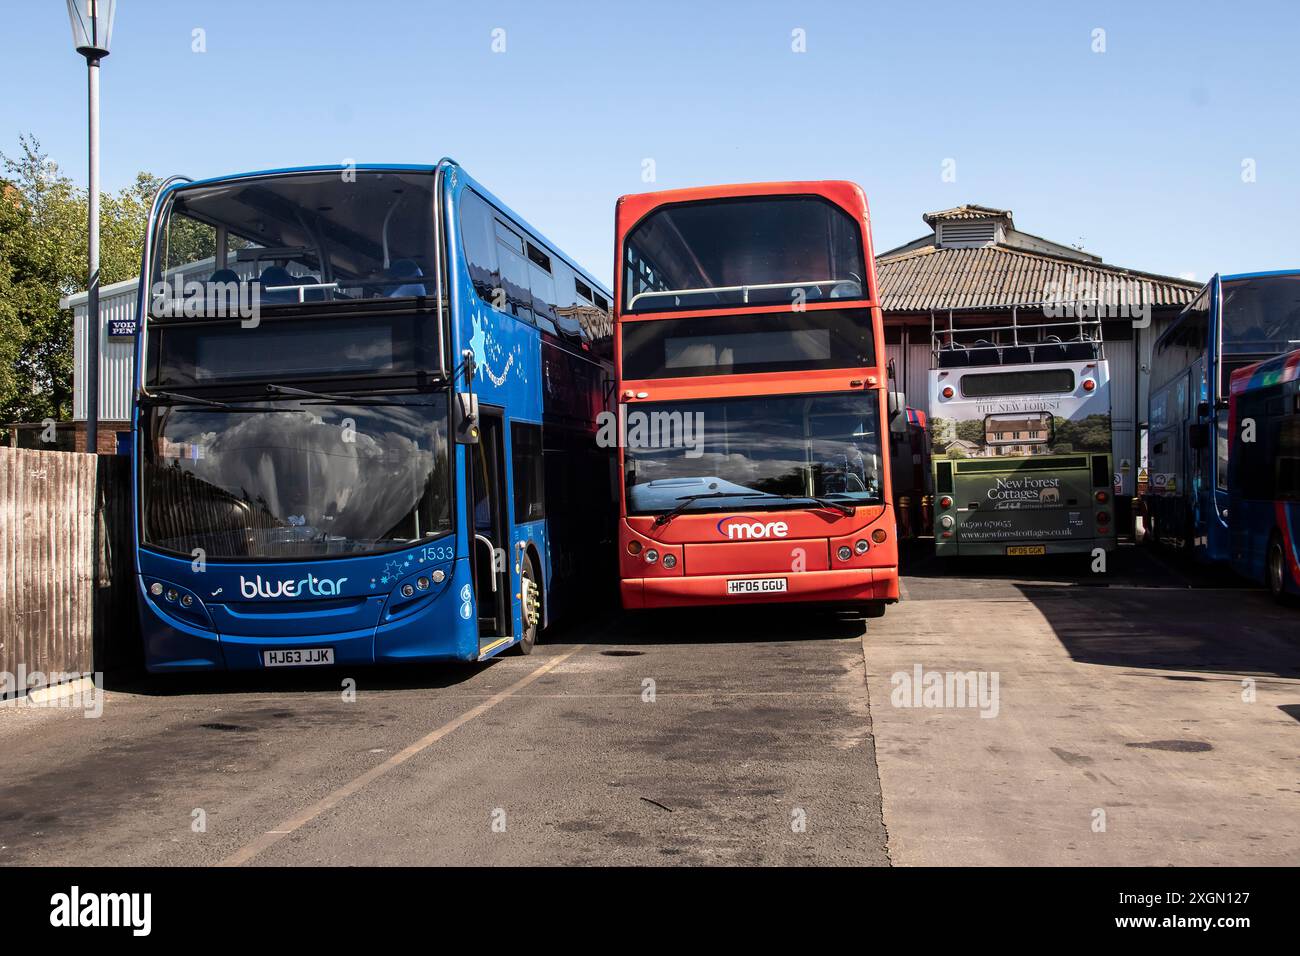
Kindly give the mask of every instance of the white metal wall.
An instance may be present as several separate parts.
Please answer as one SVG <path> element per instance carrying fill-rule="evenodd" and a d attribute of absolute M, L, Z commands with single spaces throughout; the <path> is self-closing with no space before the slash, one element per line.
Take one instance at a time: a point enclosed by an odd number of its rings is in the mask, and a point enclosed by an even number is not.
<path fill-rule="evenodd" d="M 130 420 L 133 388 L 135 337 L 108 337 L 109 319 L 121 320 L 134 318 L 136 308 L 137 283 L 116 283 L 100 292 L 100 345 L 99 418 L 104 421 Z M 86 417 L 85 375 L 86 371 L 85 340 L 87 306 L 84 293 L 70 299 L 74 312 L 73 420 L 84 421 Z"/>
<path fill-rule="evenodd" d="M 1134 449 L 1134 434 L 1136 425 L 1135 406 L 1135 394 L 1137 367 L 1134 340 L 1106 342 L 1105 349 L 1110 375 L 1110 388 L 1112 412 L 1112 451 L 1114 472 L 1120 475 L 1122 485 L 1119 494 L 1134 495 L 1136 487 L 1137 462 Z M 1121 467 L 1124 462 L 1128 463 L 1127 471 Z"/>

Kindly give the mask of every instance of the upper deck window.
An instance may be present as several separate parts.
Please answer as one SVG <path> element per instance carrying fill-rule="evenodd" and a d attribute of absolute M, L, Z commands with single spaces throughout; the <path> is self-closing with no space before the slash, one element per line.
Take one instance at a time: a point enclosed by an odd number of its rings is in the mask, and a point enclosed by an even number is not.
<path fill-rule="evenodd" d="M 1032 395 L 1073 392 L 1075 385 L 1075 375 L 1071 369 L 1027 369 L 1008 372 L 982 373 L 969 373 L 961 376 L 961 396 L 968 398 L 995 398 L 1018 395 Z"/>
<path fill-rule="evenodd" d="M 791 302 L 867 298 L 861 227 L 847 212 L 822 198 L 809 195 L 712 200 L 665 206 L 650 213 L 628 233 L 624 245 L 625 311 L 640 312 L 782 304 Z"/>
<path fill-rule="evenodd" d="M 351 173 L 337 172 L 265 176 L 179 189 L 172 196 L 159 232 L 151 271 L 153 283 L 168 282 L 169 298 L 181 298 L 180 282 L 247 283 L 258 280 L 261 305 L 273 305 L 405 298 L 434 295 L 433 174 L 357 170 Z"/>
<path fill-rule="evenodd" d="M 1223 349 L 1224 353 L 1275 354 L 1300 347 L 1300 273 L 1227 280 L 1222 283 Z"/>

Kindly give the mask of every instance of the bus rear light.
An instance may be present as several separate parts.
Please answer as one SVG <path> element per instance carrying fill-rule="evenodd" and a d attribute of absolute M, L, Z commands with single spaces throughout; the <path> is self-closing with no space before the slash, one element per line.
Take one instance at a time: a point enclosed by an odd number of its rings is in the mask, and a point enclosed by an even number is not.
<path fill-rule="evenodd" d="M 878 528 L 872 532 L 871 539 L 877 544 L 881 544 L 885 542 L 887 538 L 887 532 L 883 529 Z"/>
<path fill-rule="evenodd" d="M 1098 513 L 1096 517 L 1098 525 L 1107 525 L 1110 520 L 1110 515 L 1106 512 L 1103 511 Z"/>
<path fill-rule="evenodd" d="M 1103 491 L 1098 491 L 1095 496 L 1095 500 L 1099 503 L 1104 503 L 1108 500 L 1108 496 L 1107 492 Z"/>
<path fill-rule="evenodd" d="M 644 557 L 646 562 L 652 564 L 657 563 L 659 556 L 658 551 L 653 548 L 646 550 Z"/>
<path fill-rule="evenodd" d="M 633 540 L 628 543 L 627 548 L 628 553 L 634 556 L 640 554 L 642 547 L 641 543 L 637 540 Z"/>
<path fill-rule="evenodd" d="M 841 545 L 837 551 L 837 556 L 840 561 L 849 561 L 853 555 L 852 549 L 846 545 Z"/>
<path fill-rule="evenodd" d="M 944 531 L 941 535 L 942 538 L 952 538 L 952 531 Z"/>
<path fill-rule="evenodd" d="M 953 503 L 953 499 L 949 496 L 945 496 L 941 498 L 939 503 L 941 507 L 946 509 L 951 507 Z"/>
<path fill-rule="evenodd" d="M 945 386 L 942 391 L 942 396 L 945 398 L 950 399 L 954 397 L 955 392 L 951 386 Z"/>
<path fill-rule="evenodd" d="M 1085 391 L 1090 392 L 1096 388 L 1096 382 L 1091 379 L 1086 379 L 1082 382 L 1082 386 Z"/>
<path fill-rule="evenodd" d="M 859 555 L 865 554 L 870 549 L 870 544 L 866 539 L 861 539 L 856 541 L 854 547 L 854 551 Z"/>

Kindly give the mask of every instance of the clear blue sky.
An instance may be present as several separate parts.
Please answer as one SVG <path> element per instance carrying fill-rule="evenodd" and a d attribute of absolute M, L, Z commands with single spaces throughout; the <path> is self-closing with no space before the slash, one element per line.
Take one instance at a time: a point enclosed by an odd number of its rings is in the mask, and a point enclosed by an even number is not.
<path fill-rule="evenodd" d="M 611 275 L 613 200 L 623 193 L 710 183 L 801 178 L 848 178 L 863 184 L 872 207 L 876 248 L 881 251 L 925 233 L 920 214 L 970 201 L 1012 209 L 1019 229 L 1081 246 L 1116 264 L 1205 280 L 1213 272 L 1300 266 L 1295 223 L 1300 220 L 1300 6 L 1291 0 L 1203 5 L 1195 3 L 700 2 L 480 2 L 464 6 L 424 0 L 120 0 L 112 50 L 103 71 L 103 186 L 118 189 L 141 170 L 202 176 L 286 165 L 343 162 L 431 162 L 448 153 L 598 276 Z M 30 131 L 78 182 L 85 178 L 85 67 L 73 51 L 63 2 L 23 0 L 6 5 L 0 45 L 0 151 L 14 153 L 19 133 Z M 491 52 L 493 28 L 505 29 L 506 53 Z M 790 50 L 795 28 L 806 31 L 807 53 Z M 1256 182 L 1242 183 L 1242 159 L 1255 160 Z M 205 30 L 207 53 L 192 53 L 194 29 Z M 645 158 L 655 160 L 657 182 L 641 182 Z M 955 159 L 956 182 L 941 180 L 942 162 Z M 1105 53 L 1093 53 L 1095 28 L 1105 29 Z"/>

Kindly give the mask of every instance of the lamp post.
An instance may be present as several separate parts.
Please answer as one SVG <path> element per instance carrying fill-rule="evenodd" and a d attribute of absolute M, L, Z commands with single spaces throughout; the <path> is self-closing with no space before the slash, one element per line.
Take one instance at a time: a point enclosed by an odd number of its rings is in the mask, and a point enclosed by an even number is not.
<path fill-rule="evenodd" d="M 86 382 L 84 391 L 87 405 L 86 434 L 87 452 L 96 453 L 99 412 L 99 341 L 100 335 L 99 296 L 99 68 L 101 59 L 109 54 L 109 44 L 117 0 L 66 0 L 76 51 L 85 57 L 88 68 L 88 150 L 89 154 L 88 215 L 88 292 L 86 320 Z"/>

